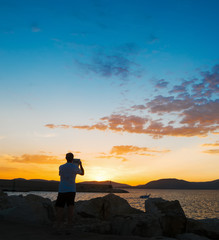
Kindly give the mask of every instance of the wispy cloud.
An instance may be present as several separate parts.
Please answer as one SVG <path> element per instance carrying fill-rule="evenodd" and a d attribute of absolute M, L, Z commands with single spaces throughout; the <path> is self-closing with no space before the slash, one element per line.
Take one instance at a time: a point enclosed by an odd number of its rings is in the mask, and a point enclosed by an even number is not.
<path fill-rule="evenodd" d="M 127 156 L 135 155 L 144 156 L 151 156 L 149 157 L 156 156 L 156 154 L 158 154 L 170 152 L 171 151 L 166 149 L 164 150 L 160 150 L 144 147 L 140 147 L 132 145 L 116 145 L 118 146 L 113 146 L 110 152 L 108 153 L 101 153 L 101 155 L 97 157 L 99 158 L 108 159 L 112 158 L 121 160 L 125 162 L 128 161 L 128 157 Z"/>
<path fill-rule="evenodd" d="M 130 43 L 125 43 L 120 45 L 116 47 L 115 48 L 116 51 L 123 54 L 130 55 L 135 55 L 139 54 L 139 53 L 141 50 L 139 46 L 136 43 L 132 42 L 128 42 Z"/>
<path fill-rule="evenodd" d="M 16 171 L 19 169 L 12 167 L 0 167 L 0 172 L 7 172 Z"/>
<path fill-rule="evenodd" d="M 33 23 L 31 26 L 31 31 L 34 32 L 40 32 L 41 30 L 38 25 L 39 24 Z"/>
<path fill-rule="evenodd" d="M 52 133 L 42 133 L 44 134 L 40 133 L 39 133 L 35 131 L 34 134 L 34 136 L 42 138 L 51 138 L 56 136 L 56 134 Z"/>
<path fill-rule="evenodd" d="M 106 78 L 117 77 L 121 79 L 127 79 L 130 75 L 134 75 L 136 74 L 132 67 L 136 65 L 136 64 L 125 57 L 121 55 L 112 55 L 98 54 L 100 55 L 96 55 L 90 63 L 84 63 L 77 60 L 75 61 L 77 64 L 79 66 L 87 72 L 91 72 Z"/>
<path fill-rule="evenodd" d="M 216 143 L 210 143 L 202 144 L 203 147 L 216 146 L 216 147 L 219 146 L 219 141 L 214 142 Z"/>
<path fill-rule="evenodd" d="M 142 155 L 151 156 L 150 152 L 155 153 L 165 153 L 171 151 L 169 150 L 158 150 L 145 147 L 140 147 L 132 145 L 120 145 L 118 146 L 113 146 L 113 147 L 110 153 L 113 154 L 119 155 L 130 154 L 137 154 Z"/>
<path fill-rule="evenodd" d="M 56 128 L 61 128 L 65 129 L 72 128 L 72 126 L 64 124 L 57 125 L 51 124 L 46 124 L 45 127 L 53 129 Z"/>
<path fill-rule="evenodd" d="M 20 156 L 11 156 L 10 160 L 9 160 L 10 162 L 23 163 L 27 163 L 44 164 L 60 164 L 60 159 L 57 158 L 59 157 L 53 156 L 52 156 L 40 154 L 33 155 L 29 154 L 24 154 Z"/>
<path fill-rule="evenodd" d="M 161 114 L 163 113 L 178 112 L 189 108 L 193 106 L 194 104 L 194 103 L 191 98 L 177 99 L 174 96 L 166 97 L 160 95 L 158 96 L 157 96 L 152 100 L 146 103 L 146 108 L 152 113 L 157 113 Z"/>
<path fill-rule="evenodd" d="M 157 88 L 161 88 L 159 89 L 166 88 L 168 86 L 169 82 L 163 79 L 159 79 L 161 80 L 158 80 L 155 86 Z"/>
<path fill-rule="evenodd" d="M 204 153 L 211 154 L 219 154 L 219 149 L 212 149 L 208 150 L 202 152 Z"/>
<path fill-rule="evenodd" d="M 140 65 L 136 62 L 135 58 L 141 50 L 135 43 L 129 42 L 131 43 L 125 43 L 114 47 L 110 49 L 110 51 L 107 50 L 107 46 L 106 48 L 98 46 L 92 47 L 92 54 L 91 52 L 92 58 L 83 61 L 75 58 L 75 64 L 82 69 L 85 73 L 93 73 L 102 77 L 107 78 L 111 78 L 115 77 L 121 80 L 129 80 L 130 76 L 140 77 L 142 70 Z"/>
<path fill-rule="evenodd" d="M 123 162 L 129 161 L 128 160 L 126 157 L 118 156 L 111 154 L 102 153 L 104 154 L 102 155 L 97 156 L 97 158 L 106 159 L 108 159 L 112 158 L 121 160 Z"/>
<path fill-rule="evenodd" d="M 213 143 L 207 143 L 201 145 L 204 147 L 219 147 L 219 141 L 217 141 Z M 203 153 L 212 154 L 219 154 L 219 149 L 217 148 L 213 149 L 211 149 L 203 151 Z"/>
<path fill-rule="evenodd" d="M 172 88 L 173 89 L 169 91 L 170 94 L 179 93 L 185 93 L 186 91 L 186 87 L 183 83 L 182 85 L 176 85 Z"/>
<path fill-rule="evenodd" d="M 150 44 L 152 44 L 160 40 L 159 39 L 159 38 L 153 34 L 152 33 L 149 37 L 148 42 Z"/>

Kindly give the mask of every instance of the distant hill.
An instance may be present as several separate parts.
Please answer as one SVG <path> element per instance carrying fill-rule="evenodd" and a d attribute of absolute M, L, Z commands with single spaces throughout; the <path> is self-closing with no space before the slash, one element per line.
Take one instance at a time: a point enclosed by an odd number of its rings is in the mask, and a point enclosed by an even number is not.
<path fill-rule="evenodd" d="M 173 178 L 169 178 L 167 179 L 161 179 L 149 182 L 146 184 L 142 185 L 132 186 L 127 184 L 110 181 L 87 181 L 76 183 L 79 185 L 84 185 L 88 184 L 95 185 L 112 185 L 113 188 L 127 188 L 148 189 L 212 189 L 219 190 L 219 179 L 213 181 L 203 182 L 191 182 L 183 180 L 181 180 Z M 32 179 L 28 180 L 20 178 L 18 178 L 13 180 L 7 180 L 9 181 L 24 182 L 22 183 L 28 182 L 34 184 L 40 183 L 40 182 L 48 185 L 49 186 L 53 186 L 52 189 L 57 185 L 58 187 L 59 181 L 50 180 L 36 179 Z"/>
<path fill-rule="evenodd" d="M 144 185 L 140 185 L 134 187 L 136 188 L 147 189 L 219 189 L 219 179 L 217 180 L 205 182 L 190 182 L 188 181 L 171 178 L 169 179 L 162 179 L 154 181 L 152 181 Z"/>
<path fill-rule="evenodd" d="M 108 181 L 90 181 L 78 182 L 78 184 L 86 184 L 103 185 L 112 185 L 113 188 L 129 188 L 133 187 L 127 184 L 119 183 L 107 180 Z M 59 181 L 52 180 L 36 179 L 31 179 L 27 180 L 22 178 L 17 178 L 12 180 L 24 181 L 41 182 L 49 183 L 50 182 L 54 182 L 59 183 Z"/>
<path fill-rule="evenodd" d="M 127 184 L 119 183 L 111 181 L 83 181 L 85 182 L 81 182 L 79 183 L 86 184 L 92 184 L 107 185 L 112 185 L 113 188 L 128 188 L 133 187 Z"/>
<path fill-rule="evenodd" d="M 59 181 L 51 181 L 40 179 L 34 179 L 28 180 L 20 178 L 11 180 L 5 179 L 0 179 L 0 189 L 4 191 L 22 192 L 35 191 L 48 191 L 57 192 L 59 187 Z M 127 193 L 128 191 L 121 189 L 117 188 L 113 188 L 111 184 L 107 181 L 106 180 L 106 184 L 102 183 L 94 182 L 93 185 L 90 181 L 90 184 L 77 183 L 76 185 L 77 189 L 77 192 L 92 192 L 113 193 Z"/>

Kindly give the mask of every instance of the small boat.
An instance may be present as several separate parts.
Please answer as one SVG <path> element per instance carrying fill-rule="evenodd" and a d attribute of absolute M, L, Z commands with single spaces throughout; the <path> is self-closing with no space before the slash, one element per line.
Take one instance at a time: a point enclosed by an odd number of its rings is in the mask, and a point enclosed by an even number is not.
<path fill-rule="evenodd" d="M 146 199 L 150 197 L 151 194 L 146 195 L 148 194 L 140 196 L 140 198 Z"/>

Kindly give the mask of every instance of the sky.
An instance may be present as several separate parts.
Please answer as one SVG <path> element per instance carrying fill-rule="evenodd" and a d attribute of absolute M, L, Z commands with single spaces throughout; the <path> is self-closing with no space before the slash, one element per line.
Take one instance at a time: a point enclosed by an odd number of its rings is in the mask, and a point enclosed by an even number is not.
<path fill-rule="evenodd" d="M 150 181 L 165 178 L 176 178 L 191 181 L 211 181 L 219 178 L 219 43 L 219 1 L 214 0 L 56 0 L 0 0 L 0 107 L 1 111 L 0 126 L 0 179 L 17 178 L 59 180 L 58 166 L 65 163 L 65 154 L 72 151 L 76 158 L 80 158 L 85 168 L 85 175 L 76 177 L 78 182 L 95 180 L 99 181 L 108 180 L 133 185 L 144 184 Z"/>

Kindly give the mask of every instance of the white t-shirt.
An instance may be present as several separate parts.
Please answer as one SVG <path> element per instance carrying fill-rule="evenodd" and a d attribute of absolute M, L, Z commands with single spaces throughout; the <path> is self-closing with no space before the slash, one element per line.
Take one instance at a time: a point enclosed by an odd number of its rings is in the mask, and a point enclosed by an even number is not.
<path fill-rule="evenodd" d="M 60 166 L 59 169 L 60 181 L 59 188 L 59 192 L 63 193 L 66 192 L 76 192 L 76 186 L 75 182 L 76 174 L 81 174 L 82 172 L 77 165 L 76 165 L 72 163 L 68 163 L 67 161 L 67 163 Z"/>

